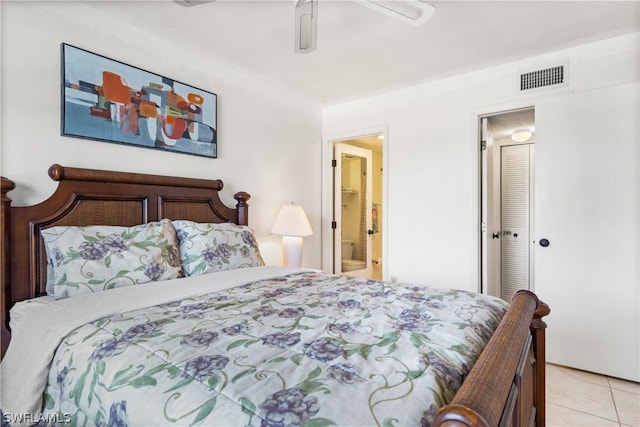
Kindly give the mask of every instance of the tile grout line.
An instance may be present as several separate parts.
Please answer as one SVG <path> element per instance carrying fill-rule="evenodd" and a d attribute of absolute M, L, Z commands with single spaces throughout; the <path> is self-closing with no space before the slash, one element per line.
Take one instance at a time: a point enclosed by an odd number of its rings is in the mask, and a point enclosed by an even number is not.
<path fill-rule="evenodd" d="M 615 412 L 615 419 L 611 419 L 603 416 L 568 406 L 563 405 L 558 403 L 550 402 L 550 401 L 546 403 L 551 403 L 557 406 L 577 412 L 597 418 L 611 422 L 616 423 L 619 427 L 623 427 L 622 426 L 618 412 L 613 395 L 611 384 L 608 376 L 604 375 L 596 374 L 606 379 L 606 385 L 596 381 L 592 381 L 588 379 L 575 377 L 573 379 L 579 382 L 585 383 L 600 387 L 608 388 L 612 403 L 613 403 Z M 567 368 L 571 370 L 573 368 Z"/>
<path fill-rule="evenodd" d="M 620 417 L 616 403 L 615 398 L 613 394 L 613 390 L 611 384 L 611 382 L 608 376 L 607 377 L 607 382 L 609 386 L 609 389 L 613 403 L 616 414 L 618 424 L 621 426 L 622 425 Z"/>
<path fill-rule="evenodd" d="M 571 410 L 572 411 L 591 416 L 591 417 L 600 419 L 606 421 L 617 423 L 620 427 L 622 425 L 621 424 L 619 420 L 614 420 L 607 418 L 603 417 L 599 415 L 588 412 L 567 406 L 556 403 L 551 402 L 547 402 L 547 404 L 552 404 L 559 407 Z M 616 412 L 616 416 L 617 418 L 617 414 Z"/>

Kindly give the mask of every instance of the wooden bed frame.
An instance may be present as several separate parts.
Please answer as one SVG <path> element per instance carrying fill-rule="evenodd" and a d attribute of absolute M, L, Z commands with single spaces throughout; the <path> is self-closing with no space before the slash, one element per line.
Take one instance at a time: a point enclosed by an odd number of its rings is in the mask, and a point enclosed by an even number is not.
<path fill-rule="evenodd" d="M 114 225 L 131 226 L 164 218 L 193 220 L 199 222 L 231 222 L 248 226 L 248 194 L 242 191 L 235 194 L 236 205 L 234 209 L 225 205 L 218 196 L 224 185 L 221 180 L 205 180 L 64 167 L 54 164 L 48 169 L 49 176 L 60 183 L 53 195 L 43 202 L 33 206 L 13 207 L 7 193 L 15 188 L 15 183 L 7 178 L 1 178 L 0 247 L 2 300 L 0 304 L 1 348 L 3 356 L 10 340 L 9 310 L 14 303 L 46 294 L 46 256 L 39 230 L 57 225 Z M 542 318 L 549 313 L 549 308 L 530 291 L 520 291 L 514 296 L 511 306 L 492 338 L 451 403 L 438 412 L 433 425 L 450 426 L 545 426 L 545 324 Z"/>

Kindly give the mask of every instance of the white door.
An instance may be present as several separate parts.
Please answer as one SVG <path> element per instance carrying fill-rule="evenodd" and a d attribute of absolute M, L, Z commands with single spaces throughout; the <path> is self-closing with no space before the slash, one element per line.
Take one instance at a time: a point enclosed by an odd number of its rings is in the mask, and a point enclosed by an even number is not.
<path fill-rule="evenodd" d="M 334 175 L 334 272 L 353 276 L 371 278 L 372 269 L 372 151 L 342 143 L 336 143 L 334 149 L 334 158 L 335 162 Z M 346 250 L 343 254 L 343 243 Z"/>
<path fill-rule="evenodd" d="M 490 284 L 490 277 L 489 250 L 488 230 L 493 228 L 489 216 L 489 202 L 490 198 L 489 191 L 489 169 L 488 146 L 489 139 L 488 128 L 488 117 L 482 117 L 480 127 L 480 157 L 481 185 L 480 189 L 481 193 L 481 266 L 481 272 L 480 276 L 481 284 L 481 292 L 491 295 L 496 295 Z"/>
<path fill-rule="evenodd" d="M 500 276 L 501 288 L 501 297 L 509 303 L 513 295 L 518 289 L 531 289 L 531 241 L 530 234 L 531 220 L 530 215 L 533 190 L 533 183 L 532 176 L 533 144 L 524 144 L 522 145 L 506 145 L 501 147 L 501 234 L 500 238 L 501 250 L 501 272 Z"/>
<path fill-rule="evenodd" d="M 535 291 L 552 309 L 547 319 L 547 355 L 550 362 L 640 382 L 639 253 L 639 158 L 638 101 L 639 85 L 635 83 L 621 86 L 540 99 L 536 105 L 536 271 Z"/>

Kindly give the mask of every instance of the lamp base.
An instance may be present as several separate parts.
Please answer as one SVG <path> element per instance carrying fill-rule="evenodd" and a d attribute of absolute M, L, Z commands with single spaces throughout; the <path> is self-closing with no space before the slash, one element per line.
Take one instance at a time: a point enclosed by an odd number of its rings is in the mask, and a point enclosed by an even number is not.
<path fill-rule="evenodd" d="M 303 242 L 303 237 L 286 236 L 282 236 L 282 261 L 284 267 L 300 268 L 302 264 Z"/>

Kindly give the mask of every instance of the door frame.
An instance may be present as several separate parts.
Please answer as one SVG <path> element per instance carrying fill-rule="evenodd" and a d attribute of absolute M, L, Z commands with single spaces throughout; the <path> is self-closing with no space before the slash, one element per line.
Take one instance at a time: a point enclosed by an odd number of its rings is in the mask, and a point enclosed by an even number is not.
<path fill-rule="evenodd" d="M 476 238 L 477 256 L 476 260 L 477 264 L 477 292 L 484 294 L 488 294 L 487 290 L 485 265 L 483 246 L 483 232 L 487 232 L 483 228 L 483 199 L 484 195 L 483 188 L 483 152 L 480 148 L 482 143 L 483 136 L 482 123 L 483 118 L 525 109 L 537 109 L 536 98 L 527 97 L 517 101 L 506 103 L 479 107 L 471 111 L 471 121 L 472 126 L 471 133 L 473 136 L 473 149 L 476 154 L 476 173 L 477 179 L 475 193 L 476 197 L 475 204 L 477 206 L 476 217 Z"/>
<path fill-rule="evenodd" d="M 389 197 L 388 190 L 388 177 L 389 173 L 388 162 L 388 149 L 389 139 L 388 126 L 382 125 L 373 127 L 326 134 L 322 135 L 322 153 L 321 158 L 322 164 L 321 195 L 322 199 L 321 204 L 322 219 L 321 224 L 321 240 L 322 270 L 329 272 L 333 270 L 333 261 L 334 236 L 331 224 L 333 217 L 333 169 L 332 164 L 334 143 L 374 135 L 382 134 L 384 138 L 382 150 L 382 194 L 382 233 L 382 280 L 388 280 L 388 271 L 390 271 L 388 263 L 389 209 L 387 209 Z"/>

